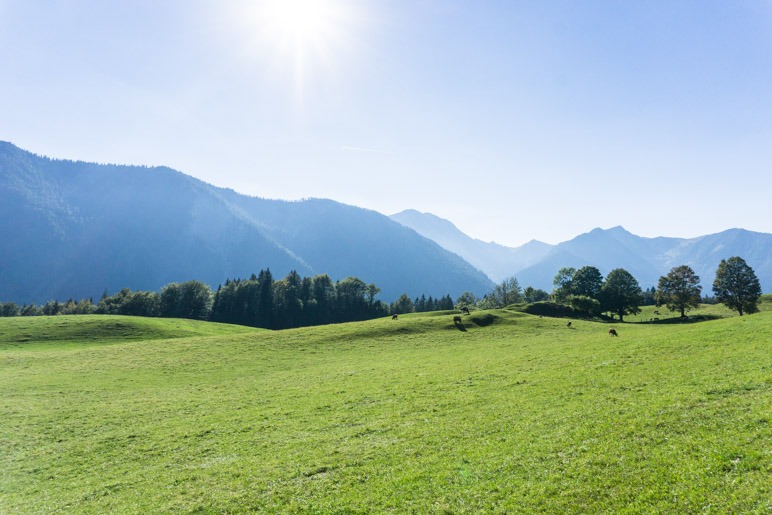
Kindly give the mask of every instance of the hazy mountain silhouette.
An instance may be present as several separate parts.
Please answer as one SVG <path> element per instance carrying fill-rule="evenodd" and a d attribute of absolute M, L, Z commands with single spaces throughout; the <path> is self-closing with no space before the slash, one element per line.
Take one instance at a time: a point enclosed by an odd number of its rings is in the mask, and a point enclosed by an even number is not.
<path fill-rule="evenodd" d="M 52 299 L 99 297 L 105 290 L 112 293 L 125 286 L 134 290 L 157 290 L 167 283 L 197 279 L 216 287 L 227 278 L 245 277 L 269 267 L 277 279 L 294 269 L 302 275 L 327 273 L 335 280 L 353 275 L 381 287 L 383 300 L 393 300 L 403 292 L 412 295 L 456 295 L 467 289 L 481 295 L 491 287 L 490 279 L 463 259 L 379 213 L 326 200 L 290 202 L 249 197 L 213 186 L 168 168 L 109 165 L 49 159 L 26 152 L 8 143 L 0 142 L 0 263 L 0 300 L 40 303 Z"/>
<path fill-rule="evenodd" d="M 497 282 L 512 275 L 513 268 L 519 270 L 537 263 L 552 249 L 551 245 L 534 240 L 518 248 L 511 248 L 492 242 L 485 242 L 470 237 L 465 234 L 449 221 L 436 216 L 430 213 L 423 213 L 410 209 L 391 215 L 391 218 L 436 242 L 446 249 L 459 255 L 484 272 L 493 280 Z"/>
<path fill-rule="evenodd" d="M 643 288 L 655 287 L 660 276 L 666 275 L 672 267 L 687 264 L 700 276 L 704 294 L 711 295 L 716 270 L 721 260 L 734 256 L 740 256 L 754 269 L 765 292 L 772 292 L 772 234 L 754 232 L 741 229 L 732 229 L 716 234 L 687 239 L 662 237 L 652 238 L 639 237 L 619 227 L 604 230 L 598 228 L 555 246 L 534 241 L 517 248 L 510 248 L 493 243 L 485 243 L 467 236 L 448 221 L 431 214 L 408 210 L 391 217 L 462 257 L 482 270 L 494 281 L 514 275 L 522 286 L 531 286 L 551 292 L 553 279 L 559 269 L 565 267 L 596 266 L 604 275 L 616 268 L 624 268 L 636 277 Z"/>
<path fill-rule="evenodd" d="M 455 296 L 466 290 L 482 295 L 501 279 L 515 274 L 521 285 L 551 290 L 553 277 L 561 267 L 595 265 L 604 275 L 618 266 L 631 272 L 645 289 L 652 286 L 674 266 L 689 264 L 701 278 L 704 291 L 709 294 L 719 260 L 741 255 L 756 272 L 766 293 L 772 291 L 772 235 L 737 229 L 691 239 L 638 237 L 621 228 L 597 229 L 557 245 L 533 241 L 515 249 L 470 238 L 448 221 L 430 214 L 410 210 L 387 217 L 373 211 L 320 199 L 293 202 L 255 198 L 213 186 L 168 168 L 109 165 L 47 159 L 0 141 L 0 300 L 22 303 L 94 297 L 123 288 L 157 290 L 167 283 L 198 278 L 214 287 L 228 278 L 245 277 L 269 267 L 277 279 L 294 269 L 302 275 L 327 273 L 335 280 L 354 275 L 383 289 L 380 298 L 391 301 L 404 292 L 411 295 Z"/>

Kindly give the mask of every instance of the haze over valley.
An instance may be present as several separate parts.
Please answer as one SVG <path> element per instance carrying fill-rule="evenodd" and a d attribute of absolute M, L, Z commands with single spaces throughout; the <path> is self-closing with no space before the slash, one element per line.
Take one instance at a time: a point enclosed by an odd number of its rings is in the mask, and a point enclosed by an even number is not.
<path fill-rule="evenodd" d="M 323 198 L 291 202 L 247 196 L 209 184 L 169 168 L 109 165 L 48 159 L 0 141 L 0 232 L 5 236 L 0 258 L 6 264 L 0 277 L 0 298 L 19 303 L 41 303 L 52 299 L 93 298 L 125 288 L 154 291 L 173 281 L 201 280 L 214 289 L 228 279 L 244 278 L 268 268 L 279 278 L 294 270 L 303 275 L 327 274 L 335 281 L 354 275 L 381 288 L 380 297 L 389 303 L 405 292 L 411 299 L 422 295 L 455 298 L 465 290 L 481 297 L 505 277 L 516 276 L 522 285 L 551 291 L 554 274 L 562 267 L 597 266 L 604 274 L 620 266 L 631 272 L 648 289 L 673 266 L 687 263 L 697 271 L 708 291 L 720 259 L 742 255 L 757 272 L 765 292 L 772 288 L 772 235 L 736 229 L 692 239 L 637 237 L 620 227 L 594 230 L 555 246 L 535 241 L 514 249 L 469 238 L 448 221 L 412 210 L 389 216 Z"/>

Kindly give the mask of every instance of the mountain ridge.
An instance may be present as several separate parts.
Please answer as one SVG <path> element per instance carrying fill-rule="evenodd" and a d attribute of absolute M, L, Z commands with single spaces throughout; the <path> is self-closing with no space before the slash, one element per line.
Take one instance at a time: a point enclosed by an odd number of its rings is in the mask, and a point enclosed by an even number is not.
<path fill-rule="evenodd" d="M 305 276 L 327 273 L 334 281 L 353 275 L 382 289 L 382 298 L 393 300 L 401 294 L 442 296 L 468 290 L 482 294 L 493 285 L 487 276 L 456 255 L 377 212 L 328 200 L 284 201 L 250 197 L 206 183 L 170 168 L 99 164 L 46 158 L 0 143 L 0 231 L 6 244 L 0 247 L 0 262 L 7 264 L 0 273 L 0 298 L 21 303 L 94 297 L 126 287 L 136 290 L 157 290 L 169 283 L 197 279 L 215 288 L 229 278 L 247 277 L 269 267 L 277 279 L 294 270 Z"/>
<path fill-rule="evenodd" d="M 737 228 L 693 238 L 639 237 L 620 226 L 597 228 L 555 246 L 535 240 L 514 248 L 470 238 L 448 220 L 412 209 L 388 217 L 372 210 L 317 198 L 294 201 L 265 199 L 212 185 L 168 167 L 112 165 L 46 158 L 0 141 L 0 261 L 6 265 L 0 272 L 0 300 L 41 303 L 51 299 L 88 298 L 123 288 L 157 290 L 168 283 L 196 279 L 215 287 L 229 278 L 246 277 L 268 267 L 278 279 L 293 269 L 305 276 L 326 273 L 336 280 L 353 275 L 382 289 L 382 298 L 389 301 L 406 292 L 412 298 L 422 294 L 439 296 L 469 291 L 481 296 L 503 278 L 516 275 L 521 285 L 551 290 L 553 276 L 563 267 L 597 266 L 605 276 L 613 268 L 625 268 L 647 289 L 674 266 L 688 263 L 702 279 L 703 293 L 710 294 L 715 270 L 720 259 L 740 255 L 754 268 L 765 292 L 772 291 L 772 235 Z"/>
<path fill-rule="evenodd" d="M 667 274 L 672 267 L 684 264 L 691 266 L 700 277 L 704 294 L 710 295 L 715 272 L 720 260 L 739 255 L 754 269 L 765 292 L 772 292 L 772 234 L 733 228 L 716 233 L 689 238 L 680 238 L 660 236 L 651 238 L 634 235 L 618 224 L 608 229 L 596 228 L 563 242 L 554 245 L 538 242 L 539 252 L 529 254 L 535 261 L 525 264 L 512 257 L 527 248 L 532 242 L 513 248 L 494 244 L 500 260 L 493 267 L 487 257 L 494 247 L 479 245 L 476 240 L 458 231 L 453 242 L 446 247 L 482 269 L 495 283 L 508 276 L 516 276 L 522 287 L 529 286 L 551 291 L 553 278 L 561 267 L 597 266 L 604 275 L 616 268 L 625 268 L 637 279 L 643 288 L 656 287 L 658 278 Z M 442 244 L 445 240 L 431 231 L 438 223 L 432 218 L 430 223 L 423 223 L 428 216 L 439 218 L 432 214 L 409 210 L 394 214 L 392 218 L 416 230 L 426 237 Z"/>

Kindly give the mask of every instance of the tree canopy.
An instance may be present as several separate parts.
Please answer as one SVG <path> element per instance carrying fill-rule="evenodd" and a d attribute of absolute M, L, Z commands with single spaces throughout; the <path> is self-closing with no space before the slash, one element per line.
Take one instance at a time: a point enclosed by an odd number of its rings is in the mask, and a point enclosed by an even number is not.
<path fill-rule="evenodd" d="M 759 281 L 753 269 L 741 257 L 731 257 L 727 260 L 722 260 L 717 268 L 716 277 L 713 284 L 713 291 L 717 300 L 729 308 L 738 311 L 741 317 L 744 313 L 750 314 L 758 312 L 758 303 L 761 296 L 761 289 Z"/>
<path fill-rule="evenodd" d="M 699 285 L 700 279 L 690 267 L 686 265 L 683 265 L 672 268 L 668 275 L 660 277 L 656 294 L 657 305 L 665 305 L 672 311 L 679 311 L 682 317 L 686 317 L 686 313 L 689 309 L 698 307 L 701 300 L 701 295 L 702 287 Z"/>
<path fill-rule="evenodd" d="M 522 290 L 517 279 L 514 276 L 504 279 L 501 283 L 497 284 L 487 297 L 492 307 L 500 308 L 523 300 Z"/>
<path fill-rule="evenodd" d="M 601 294 L 605 310 L 612 312 L 618 315 L 621 322 L 625 315 L 641 313 L 639 307 L 643 301 L 643 294 L 638 282 L 629 272 L 621 268 L 611 270 L 602 286 Z"/>
<path fill-rule="evenodd" d="M 574 273 L 571 280 L 570 291 L 571 295 L 578 295 L 587 297 L 598 300 L 600 296 L 601 289 L 603 284 L 603 277 L 598 268 L 591 266 L 584 266 Z"/>
<path fill-rule="evenodd" d="M 572 285 L 573 277 L 576 271 L 576 269 L 572 267 L 565 267 L 560 269 L 553 279 L 553 295 L 556 301 L 561 302 L 565 300 L 572 292 Z"/>

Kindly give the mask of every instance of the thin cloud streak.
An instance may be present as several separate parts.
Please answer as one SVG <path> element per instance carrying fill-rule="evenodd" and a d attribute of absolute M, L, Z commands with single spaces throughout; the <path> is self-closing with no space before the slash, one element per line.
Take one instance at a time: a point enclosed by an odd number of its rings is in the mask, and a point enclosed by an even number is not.
<path fill-rule="evenodd" d="M 341 148 L 344 150 L 375 153 L 382 153 L 383 151 L 381 150 L 358 147 L 342 146 Z"/>

